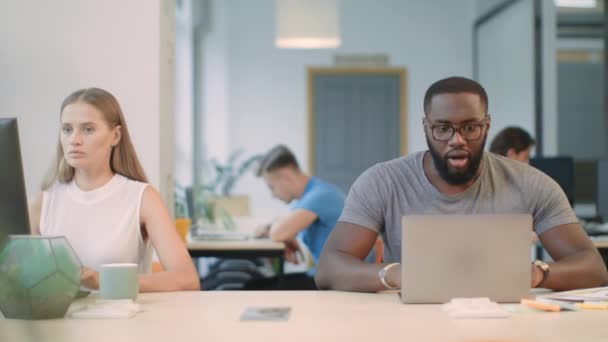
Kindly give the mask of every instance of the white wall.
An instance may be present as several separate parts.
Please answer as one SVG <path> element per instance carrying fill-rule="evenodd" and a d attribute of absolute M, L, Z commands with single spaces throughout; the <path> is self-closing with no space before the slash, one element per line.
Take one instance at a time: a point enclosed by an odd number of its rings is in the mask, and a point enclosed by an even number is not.
<path fill-rule="evenodd" d="M 181 7 L 176 9 L 176 14 L 175 61 L 175 111 L 174 120 L 175 130 L 174 155 L 175 182 L 183 186 L 185 186 L 193 183 L 192 164 L 193 166 L 193 100 L 193 23 L 192 0 L 181 1 Z"/>
<path fill-rule="evenodd" d="M 476 3 L 476 11 L 478 16 L 482 16 L 482 15 L 486 14 L 495 8 L 511 0 L 477 0 Z"/>
<path fill-rule="evenodd" d="M 455 75 L 471 77 L 471 42 L 472 22 L 475 12 L 474 2 L 468 1 L 436 0 L 387 1 L 345 0 L 340 2 L 340 26 L 342 34 L 342 47 L 330 50 L 283 50 L 274 48 L 274 0 L 228 1 L 214 0 L 212 13 L 221 17 L 211 29 L 223 43 L 216 53 L 225 53 L 224 65 L 217 66 L 225 70 L 208 75 L 208 89 L 215 88 L 225 101 L 206 108 L 206 115 L 220 121 L 226 118 L 228 122 L 228 140 L 223 147 L 217 145 L 218 140 L 207 141 L 208 155 L 220 155 L 236 148 L 244 148 L 249 153 L 263 152 L 275 144 L 284 143 L 292 148 L 304 168 L 308 168 L 307 151 L 308 146 L 306 68 L 310 66 L 326 66 L 331 64 L 334 53 L 374 53 L 387 54 L 393 66 L 404 66 L 407 70 L 408 147 L 410 152 L 427 148 L 421 125 L 423 96 L 429 85 L 440 78 Z M 236 192 L 251 194 L 254 214 L 264 216 L 273 214 L 284 208 L 278 201 L 272 200 L 262 181 L 249 175 L 237 185 Z"/>
<path fill-rule="evenodd" d="M 93 1 L 67 0 L 43 1 L 22 0 L 1 2 L 0 11 L 0 116 L 18 116 L 28 195 L 36 192 L 52 160 L 58 136 L 59 108 L 63 98 L 76 89 L 94 86 L 106 89 L 117 97 L 122 106 L 136 149 L 151 182 L 169 199 L 171 194 L 172 142 L 173 38 L 174 0 L 97 0 Z"/>
<path fill-rule="evenodd" d="M 215 1 L 205 0 L 208 4 L 205 8 L 207 12 L 203 19 L 207 21 L 205 28 L 206 33 L 202 42 L 203 73 L 203 80 L 202 93 L 204 118 L 202 123 L 204 144 L 202 152 L 204 158 L 217 157 L 222 161 L 226 159 L 230 152 L 229 142 L 231 138 L 229 124 L 229 88 L 228 69 L 230 65 L 227 47 L 230 43 L 228 33 L 231 28 L 228 25 L 228 7 Z"/>
<path fill-rule="evenodd" d="M 516 125 L 522 127 L 533 135 L 535 130 L 535 111 L 534 40 L 534 27 L 533 23 L 534 7 L 532 1 L 519 1 L 506 8 L 477 28 L 478 45 L 478 79 L 488 93 L 489 111 L 492 117 L 491 129 L 488 135 L 488 146 L 498 131 L 508 126 Z"/>
<path fill-rule="evenodd" d="M 517 1 L 481 27 L 484 40 L 479 44 L 483 54 L 483 61 L 480 65 L 480 81 L 488 92 L 492 122 L 492 127 L 488 140 L 488 144 L 497 132 L 506 126 L 515 125 L 523 127 L 533 135 L 535 134 L 534 61 L 534 50 L 533 24 L 531 16 L 533 9 L 533 1 Z M 541 27 L 542 43 L 541 48 L 542 70 L 543 143 L 544 155 L 555 155 L 557 151 L 557 98 L 556 39 L 556 10 L 553 0 L 541 0 Z M 505 0 L 477 0 L 476 7 L 477 15 L 481 16 L 496 7 L 509 1 Z"/>
<path fill-rule="evenodd" d="M 543 147 L 545 156 L 558 155 L 558 108 L 557 91 L 558 87 L 557 66 L 557 18 L 556 7 L 553 0 L 543 0 L 541 9 L 542 13 L 542 42 L 543 86 Z"/>

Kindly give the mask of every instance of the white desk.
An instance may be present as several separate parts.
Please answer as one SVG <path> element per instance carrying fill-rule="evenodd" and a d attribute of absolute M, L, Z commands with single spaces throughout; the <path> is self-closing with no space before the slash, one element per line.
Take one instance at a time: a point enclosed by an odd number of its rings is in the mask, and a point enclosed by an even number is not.
<path fill-rule="evenodd" d="M 252 238 L 245 240 L 200 240 L 192 239 L 190 232 L 187 236 L 187 247 L 190 255 L 194 257 L 203 256 L 212 256 L 243 257 L 243 255 L 282 257 L 285 246 L 282 242 L 274 242 L 269 239 L 260 239 Z M 246 235 L 253 236 L 256 227 L 263 223 L 268 221 L 267 219 L 252 217 L 235 217 L 234 220 L 237 227 L 237 231 Z"/>
<path fill-rule="evenodd" d="M 262 239 L 251 238 L 246 240 L 202 240 L 192 239 L 191 233 L 188 233 L 186 243 L 189 254 L 193 257 L 213 257 L 236 258 L 245 258 L 270 257 L 279 259 L 279 276 L 283 275 L 284 253 L 285 245 L 281 242 L 274 242 L 268 238 Z M 234 217 L 233 219 L 237 227 L 237 231 L 246 235 L 252 236 L 257 226 L 270 221 L 266 218 L 252 217 Z"/>
<path fill-rule="evenodd" d="M 286 246 L 281 242 L 274 242 L 269 239 L 252 239 L 231 241 L 221 240 L 187 240 L 187 247 L 191 254 L 196 254 L 197 252 L 214 251 L 254 251 L 259 250 L 278 251 L 282 252 Z"/>
<path fill-rule="evenodd" d="M 608 265 L 608 236 L 603 235 L 601 236 L 591 236 L 590 239 L 598 250 L 604 262 Z M 537 242 L 535 246 L 535 258 L 542 260 L 543 252 L 543 248 L 541 244 Z M 608 337 L 607 340 L 608 342 Z"/>
<path fill-rule="evenodd" d="M 274 242 L 267 238 L 263 239 L 250 238 L 246 240 L 204 240 L 192 239 L 191 234 L 197 234 L 191 230 L 186 241 L 188 251 L 191 257 L 213 257 L 239 259 L 253 259 L 262 257 L 266 257 L 278 259 L 278 265 L 277 274 L 279 281 L 283 278 L 284 272 L 284 253 L 285 245 L 281 242 Z M 234 217 L 233 219 L 236 226 L 236 231 L 247 236 L 252 236 L 257 227 L 270 221 L 268 219 L 257 217 Z"/>
<path fill-rule="evenodd" d="M 284 257 L 285 244 L 281 242 L 274 242 L 269 239 L 253 239 L 233 241 L 217 240 L 187 240 L 187 248 L 191 257 L 214 257 L 237 258 L 249 258 L 266 257 L 279 258 L 282 272 Z"/>
<path fill-rule="evenodd" d="M 590 237 L 595 246 L 598 250 L 605 264 L 608 265 L 608 236 L 603 235 L 605 236 L 596 236 Z M 607 340 L 608 342 L 608 337 Z"/>
<path fill-rule="evenodd" d="M 284 274 L 284 253 L 285 245 L 281 242 L 274 242 L 269 239 L 253 239 L 235 241 L 215 240 L 193 240 L 188 237 L 187 242 L 187 248 L 191 257 L 212 257 L 235 258 L 252 259 L 260 257 L 268 257 L 278 259 L 278 265 L 277 276 L 281 279 Z"/>
<path fill-rule="evenodd" d="M 324 291 L 293 292 L 277 291 L 273 292 L 190 292 L 143 294 L 137 299 L 145 311 L 128 320 L 87 320 L 67 319 L 44 321 L 25 321 L 0 319 L 0 341 L 38 342 L 55 341 L 69 342 L 124 341 L 168 342 L 192 342 L 231 341 L 264 342 L 270 341 L 293 342 L 342 341 L 354 342 L 397 341 L 507 341 L 511 342 L 608 341 L 608 311 L 563 312 L 559 313 L 520 313 L 505 319 L 451 319 L 442 312 L 439 305 L 402 305 L 396 294 L 366 294 Z M 239 317 L 247 306 L 292 306 L 290 321 L 282 322 L 240 322 Z"/>
<path fill-rule="evenodd" d="M 590 237 L 596 248 L 601 249 L 607 249 L 608 247 L 608 236 L 602 235 L 604 236 L 594 236 Z"/>

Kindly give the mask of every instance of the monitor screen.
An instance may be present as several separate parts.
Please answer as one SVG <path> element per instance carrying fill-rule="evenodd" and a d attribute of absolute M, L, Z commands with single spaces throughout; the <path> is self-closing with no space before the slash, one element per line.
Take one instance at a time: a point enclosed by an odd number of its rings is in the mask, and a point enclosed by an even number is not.
<path fill-rule="evenodd" d="M 0 249 L 9 234 L 29 234 L 30 230 L 27 201 L 20 149 L 17 125 L 17 119 L 11 118 L 0 118 L 0 229 Z"/>
<path fill-rule="evenodd" d="M 546 174 L 556 181 L 561 187 L 572 206 L 574 203 L 574 161 L 572 157 L 539 157 L 539 158 L 530 158 L 530 165 L 538 169 Z"/>
<path fill-rule="evenodd" d="M 608 222 L 608 160 L 598 160 L 597 165 L 597 184 L 596 197 L 597 215 L 601 217 L 604 222 Z"/>

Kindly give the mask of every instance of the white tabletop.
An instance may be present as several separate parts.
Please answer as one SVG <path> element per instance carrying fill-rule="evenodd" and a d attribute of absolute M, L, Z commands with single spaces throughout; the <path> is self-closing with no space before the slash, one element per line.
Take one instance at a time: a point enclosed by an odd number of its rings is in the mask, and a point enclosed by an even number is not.
<path fill-rule="evenodd" d="M 370 342 L 375 341 L 552 341 L 608 341 L 608 311 L 592 311 L 549 313 L 519 313 L 503 319 L 452 319 L 442 312 L 439 305 L 402 305 L 396 294 L 363 294 L 327 291 L 289 292 L 285 291 L 267 292 L 246 292 L 188 292 L 143 294 L 137 299 L 144 311 L 130 319 L 118 320 L 102 320 L 64 319 L 44 321 L 0 320 L 0 341 L 84 341 L 88 342 L 105 341 L 144 341 L 148 342 L 215 341 L 279 341 L 283 342 L 350 341 Z M 252 306 L 288 306 L 292 308 L 290 320 L 283 322 L 242 322 L 239 318 L 244 309 Z"/>
<path fill-rule="evenodd" d="M 222 251 L 241 250 L 282 250 L 285 248 L 283 242 L 274 242 L 269 239 L 259 239 L 252 238 L 245 240 L 197 240 L 187 239 L 187 246 L 188 250 Z"/>
<path fill-rule="evenodd" d="M 191 230 L 187 236 L 187 248 L 192 251 L 244 251 L 267 250 L 282 250 L 285 248 L 283 242 L 274 242 L 268 238 L 261 239 L 253 238 L 254 232 L 257 227 L 265 223 L 269 222 L 269 218 L 257 217 L 232 217 L 236 227 L 235 231 L 249 237 L 247 240 L 213 240 L 193 239 Z M 216 232 L 221 233 L 221 229 Z"/>
<path fill-rule="evenodd" d="M 594 244 L 596 248 L 608 248 L 608 236 L 592 236 L 590 238 Z"/>

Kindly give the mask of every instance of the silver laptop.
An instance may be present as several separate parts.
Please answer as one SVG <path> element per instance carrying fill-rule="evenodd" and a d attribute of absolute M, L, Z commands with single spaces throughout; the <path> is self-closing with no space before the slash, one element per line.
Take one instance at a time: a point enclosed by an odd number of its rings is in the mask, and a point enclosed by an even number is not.
<path fill-rule="evenodd" d="M 487 297 L 496 302 L 517 302 L 529 296 L 531 271 L 531 247 L 532 216 L 527 215 L 434 215 L 424 216 L 418 215 L 404 216 L 402 222 L 402 247 L 401 298 L 404 303 L 443 303 L 457 297 Z"/>

